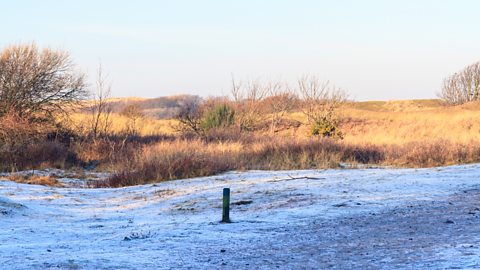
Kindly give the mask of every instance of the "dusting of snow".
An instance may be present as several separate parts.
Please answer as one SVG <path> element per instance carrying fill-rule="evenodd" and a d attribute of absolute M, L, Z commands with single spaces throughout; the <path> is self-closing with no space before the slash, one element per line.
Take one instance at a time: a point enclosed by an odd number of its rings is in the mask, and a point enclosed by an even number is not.
<path fill-rule="evenodd" d="M 215 268 L 236 269 L 270 269 L 361 268 L 411 269 L 426 268 L 480 268 L 480 235 L 474 231 L 480 229 L 480 201 L 472 198 L 480 198 L 480 164 L 423 169 L 375 169 L 231 172 L 217 176 L 173 181 L 155 184 L 112 189 L 88 189 L 77 187 L 60 188 L 21 184 L 0 180 L 0 265 L 8 269 L 209 269 Z M 233 223 L 222 225 L 221 220 L 222 190 L 225 186 L 231 188 L 231 218 Z"/>

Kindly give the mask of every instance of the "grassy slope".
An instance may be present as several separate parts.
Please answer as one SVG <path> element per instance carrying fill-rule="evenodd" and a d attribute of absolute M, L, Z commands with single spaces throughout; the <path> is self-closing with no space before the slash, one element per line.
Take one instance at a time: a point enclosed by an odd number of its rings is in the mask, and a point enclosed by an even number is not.
<path fill-rule="evenodd" d="M 357 143 L 368 142 L 376 144 L 400 144 L 415 141 L 435 140 L 442 139 L 462 143 L 467 143 L 471 141 L 480 141 L 480 120 L 480 103 L 472 103 L 461 106 L 457 106 L 453 107 L 445 106 L 438 100 L 407 100 L 405 101 L 365 102 L 360 102 L 348 105 L 343 111 L 344 121 L 342 127 L 347 135 L 345 139 L 348 142 Z"/>

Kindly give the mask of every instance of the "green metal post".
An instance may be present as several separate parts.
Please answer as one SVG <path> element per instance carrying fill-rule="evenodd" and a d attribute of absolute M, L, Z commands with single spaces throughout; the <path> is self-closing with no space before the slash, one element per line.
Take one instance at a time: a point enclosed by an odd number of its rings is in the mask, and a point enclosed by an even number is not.
<path fill-rule="evenodd" d="M 223 191 L 223 196 L 222 219 L 222 223 L 230 223 L 229 211 L 230 203 L 230 189 L 228 188 L 224 188 Z"/>

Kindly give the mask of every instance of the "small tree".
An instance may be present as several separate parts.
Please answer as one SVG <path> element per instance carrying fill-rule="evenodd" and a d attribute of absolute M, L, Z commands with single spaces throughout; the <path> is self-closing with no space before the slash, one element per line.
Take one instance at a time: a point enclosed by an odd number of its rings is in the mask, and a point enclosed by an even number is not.
<path fill-rule="evenodd" d="M 126 130 L 127 134 L 130 135 L 138 135 L 138 127 L 137 125 L 139 120 L 144 117 L 144 113 L 143 112 L 138 105 L 130 105 L 126 107 L 121 111 L 121 115 L 127 117 Z"/>
<path fill-rule="evenodd" d="M 203 131 L 201 125 L 201 121 L 203 113 L 202 110 L 202 99 L 194 95 L 192 98 L 184 100 L 184 101 L 181 105 L 175 118 L 178 120 L 178 125 L 174 128 L 183 133 L 189 133 L 193 132 L 197 135 L 202 135 Z"/>
<path fill-rule="evenodd" d="M 471 101 L 475 101 L 480 99 L 480 61 L 468 66 L 459 72 L 449 77 L 444 80 L 442 89 L 440 95 L 440 97 L 448 103 L 454 105 L 462 104 Z"/>
<path fill-rule="evenodd" d="M 76 72 L 73 64 L 68 53 L 61 51 L 49 49 L 39 50 L 34 43 L 24 45 L 15 45 L 7 47 L 0 52 L 0 117 L 9 113 L 13 113 L 22 119 L 26 119 L 30 122 L 55 122 L 54 115 L 65 111 L 71 107 L 71 105 L 86 97 L 85 84 L 83 75 Z"/>
<path fill-rule="evenodd" d="M 90 112 L 91 118 L 89 123 L 90 129 L 90 134 L 94 140 L 100 136 L 104 136 L 108 134 L 112 124 L 111 115 L 112 111 L 112 107 L 108 100 L 111 94 L 111 85 L 107 83 L 107 78 L 103 72 L 102 65 L 100 64 L 97 71 L 97 76 L 95 84 L 95 88 L 92 94 L 92 103 L 88 108 Z"/>
<path fill-rule="evenodd" d="M 319 135 L 327 137 L 338 137 L 342 138 L 343 134 L 338 130 L 338 119 L 337 110 L 346 100 L 346 95 L 344 91 L 338 88 L 331 86 L 329 82 L 321 82 L 316 76 L 303 76 L 298 81 L 299 91 L 303 100 L 302 110 L 311 126 L 311 135 Z"/>

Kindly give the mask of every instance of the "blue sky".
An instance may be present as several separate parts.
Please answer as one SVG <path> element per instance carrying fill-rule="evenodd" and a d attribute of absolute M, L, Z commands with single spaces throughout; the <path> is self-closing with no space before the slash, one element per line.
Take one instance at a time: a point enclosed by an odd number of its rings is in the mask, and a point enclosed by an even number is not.
<path fill-rule="evenodd" d="M 94 80 L 94 74 L 100 60 L 111 81 L 113 96 L 129 96 L 152 97 L 183 93 L 198 94 L 203 96 L 229 94 L 231 74 L 238 80 L 262 78 L 266 80 L 284 80 L 294 83 L 297 77 L 306 74 L 313 74 L 346 90 L 355 100 L 373 100 L 433 98 L 440 89 L 443 78 L 467 65 L 480 59 L 480 38 L 478 34 L 480 1 L 455 0 L 406 0 L 402 1 L 344 0 L 330 1 L 298 0 L 188 1 L 184 0 L 160 1 L 137 0 L 133 1 L 112 0 L 94 1 L 15 0 L 2 2 L 0 47 L 15 43 L 35 41 L 38 45 L 68 50 L 81 70 L 88 73 L 90 82 Z"/>

